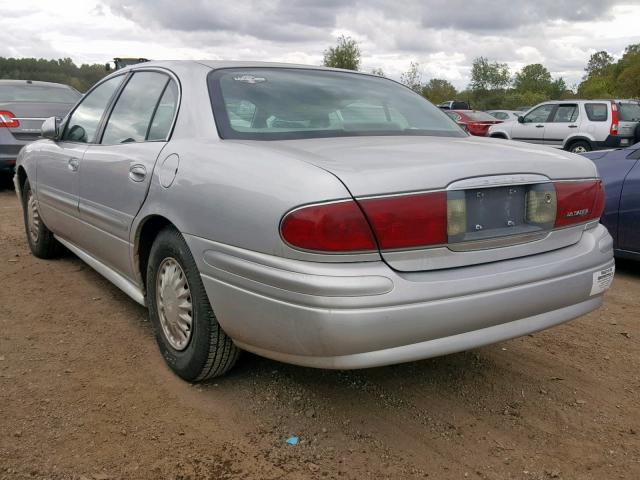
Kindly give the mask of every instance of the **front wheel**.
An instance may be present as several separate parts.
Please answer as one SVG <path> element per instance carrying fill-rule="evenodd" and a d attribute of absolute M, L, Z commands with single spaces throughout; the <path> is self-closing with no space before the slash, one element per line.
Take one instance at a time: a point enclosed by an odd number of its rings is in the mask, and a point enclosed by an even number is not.
<path fill-rule="evenodd" d="M 154 327 L 156 339 L 162 354 L 170 368 L 183 379 L 192 382 L 198 382 L 224 374 L 235 364 L 240 351 L 221 328 L 212 309 L 194 260 L 182 235 L 175 228 L 167 228 L 159 233 L 151 249 L 147 272 L 147 296 L 151 321 Z"/>
<path fill-rule="evenodd" d="M 573 153 L 579 154 L 588 152 L 592 150 L 591 146 L 588 142 L 584 141 L 578 141 L 571 143 L 568 150 Z"/>

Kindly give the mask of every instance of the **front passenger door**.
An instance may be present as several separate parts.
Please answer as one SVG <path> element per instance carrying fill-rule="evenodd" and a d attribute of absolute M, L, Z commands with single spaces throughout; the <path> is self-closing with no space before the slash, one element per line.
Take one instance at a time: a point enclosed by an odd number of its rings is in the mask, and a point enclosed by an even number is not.
<path fill-rule="evenodd" d="M 551 114 L 555 110 L 556 104 L 544 104 L 524 114 L 523 123 L 518 122 L 513 124 L 511 135 L 512 140 L 517 140 L 540 144 L 544 142 L 544 130 Z"/>
<path fill-rule="evenodd" d="M 167 141 L 177 108 L 178 96 L 178 85 L 168 74 L 157 71 L 135 71 L 122 90 L 112 109 L 99 142 L 88 147 L 83 160 L 80 182 L 80 217 L 84 222 L 84 233 L 81 247 L 121 274 L 130 278 L 134 277 L 130 260 L 129 231 L 134 218 L 146 197 L 155 162 Z"/>

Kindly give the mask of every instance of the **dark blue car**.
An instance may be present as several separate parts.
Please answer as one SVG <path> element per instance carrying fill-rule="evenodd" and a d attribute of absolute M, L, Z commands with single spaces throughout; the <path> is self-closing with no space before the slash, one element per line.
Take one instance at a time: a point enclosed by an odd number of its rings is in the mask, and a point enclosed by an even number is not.
<path fill-rule="evenodd" d="M 607 227 L 614 240 L 615 255 L 622 258 L 626 257 L 640 260 L 640 142 L 624 149 L 594 151 L 582 154 L 595 162 L 605 185 L 606 199 L 605 211 L 600 221 Z"/>

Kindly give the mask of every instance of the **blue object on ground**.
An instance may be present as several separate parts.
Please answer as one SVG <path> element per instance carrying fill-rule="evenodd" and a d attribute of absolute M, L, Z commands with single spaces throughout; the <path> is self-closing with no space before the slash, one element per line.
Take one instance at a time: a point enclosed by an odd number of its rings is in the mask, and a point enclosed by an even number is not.
<path fill-rule="evenodd" d="M 297 445 L 299 441 L 299 438 L 296 436 L 291 436 L 293 437 L 289 437 L 286 441 L 287 444 L 292 445 Z"/>

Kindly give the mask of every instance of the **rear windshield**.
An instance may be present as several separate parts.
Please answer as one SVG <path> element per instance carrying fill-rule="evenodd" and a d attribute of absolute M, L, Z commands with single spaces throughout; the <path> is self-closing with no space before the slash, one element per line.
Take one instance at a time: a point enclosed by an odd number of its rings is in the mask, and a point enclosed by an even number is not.
<path fill-rule="evenodd" d="M 223 69 L 212 71 L 208 79 L 211 100 L 218 129 L 222 138 L 236 139 L 269 140 L 374 135 L 413 135 L 463 137 L 467 135 L 441 111 L 426 100 L 405 87 L 384 78 L 359 74 L 316 70 L 281 68 Z"/>
<path fill-rule="evenodd" d="M 619 121 L 625 121 L 640 122 L 640 104 L 634 103 L 618 103 Z"/>
<path fill-rule="evenodd" d="M 53 103 L 58 103 L 75 104 L 82 94 L 72 89 L 64 87 L 56 87 L 28 84 L 22 85 L 0 85 L 0 102 L 30 102 Z"/>
<path fill-rule="evenodd" d="M 496 117 L 493 116 L 488 113 L 479 111 L 470 111 L 468 112 L 464 112 L 464 115 L 473 121 L 496 121 Z"/>

